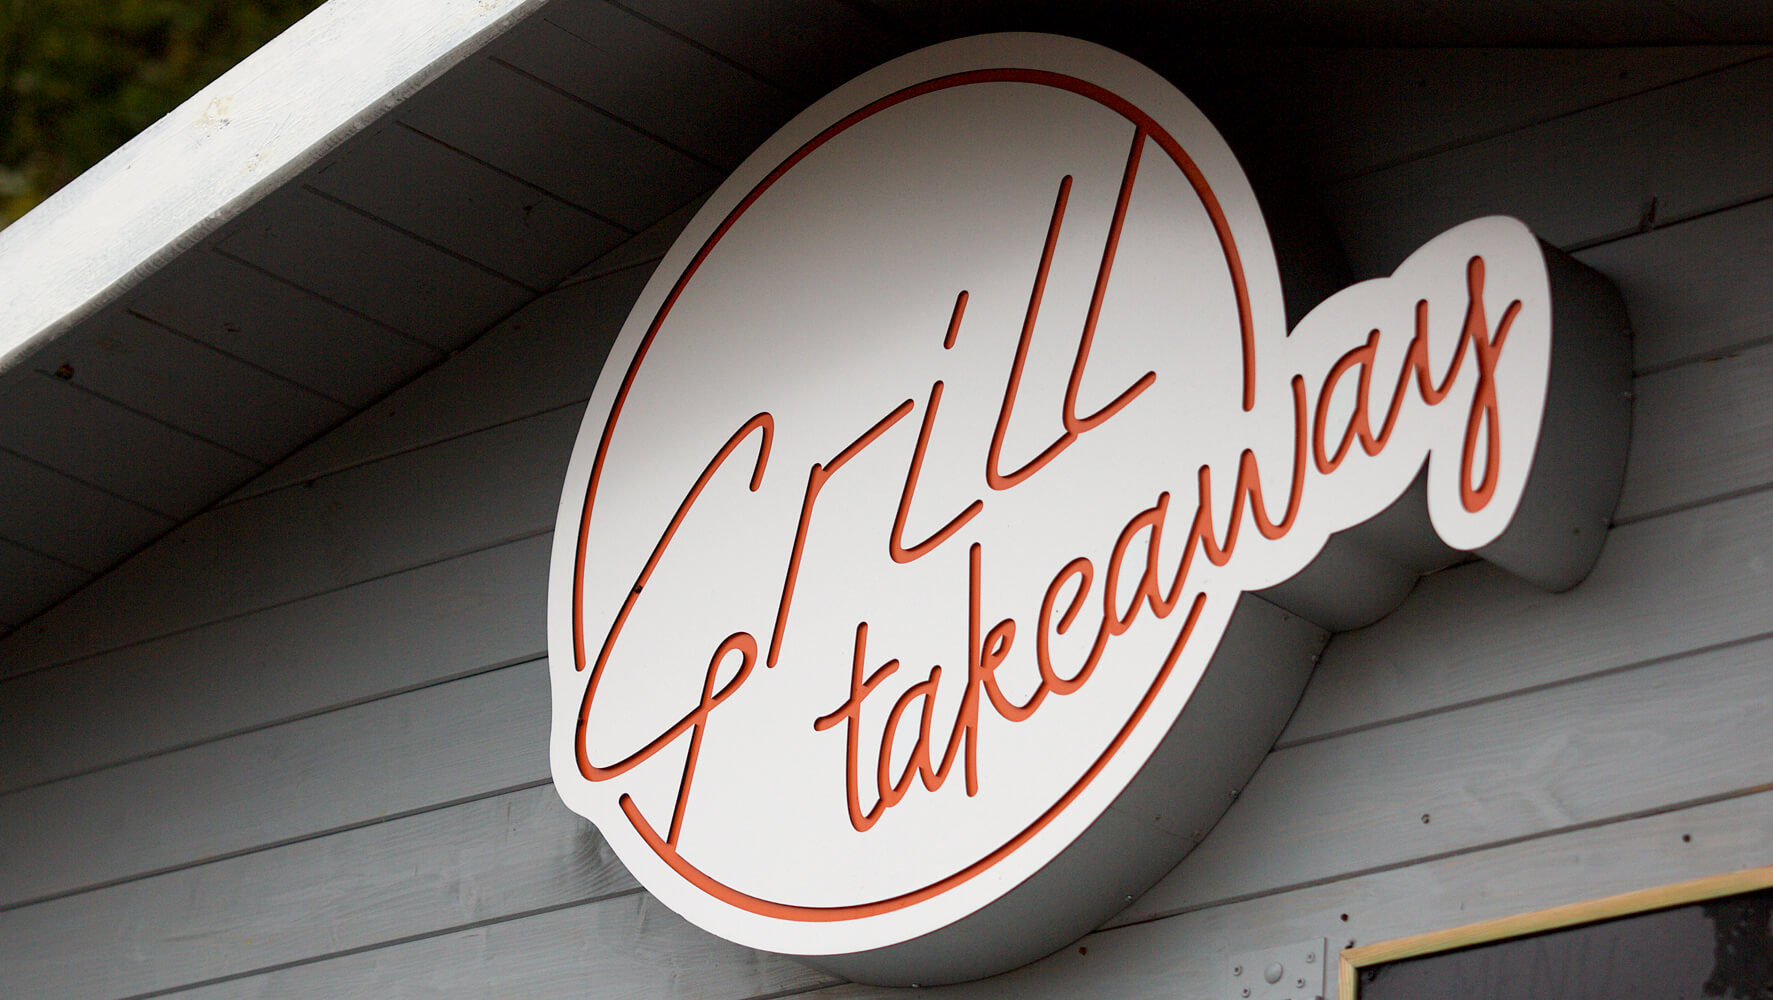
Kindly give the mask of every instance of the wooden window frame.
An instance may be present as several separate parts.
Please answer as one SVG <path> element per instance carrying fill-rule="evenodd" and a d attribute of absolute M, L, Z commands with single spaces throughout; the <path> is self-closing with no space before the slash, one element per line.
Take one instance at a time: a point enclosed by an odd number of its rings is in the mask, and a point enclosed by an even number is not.
<path fill-rule="evenodd" d="M 1362 969 L 1383 964 L 1575 927 L 1621 917 L 1698 903 L 1773 887 L 1773 865 L 1729 873 L 1595 899 L 1342 950 L 1339 963 L 1339 1000 L 1358 1000 L 1358 976 Z"/>

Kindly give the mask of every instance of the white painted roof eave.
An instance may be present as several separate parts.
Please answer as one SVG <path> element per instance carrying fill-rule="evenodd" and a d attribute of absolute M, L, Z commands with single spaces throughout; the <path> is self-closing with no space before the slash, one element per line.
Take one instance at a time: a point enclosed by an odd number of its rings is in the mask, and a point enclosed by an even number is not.
<path fill-rule="evenodd" d="M 5 373 L 291 179 L 354 134 L 531 13 L 545 0 L 329 0 L 5 230 L 0 230 L 0 373 Z"/>

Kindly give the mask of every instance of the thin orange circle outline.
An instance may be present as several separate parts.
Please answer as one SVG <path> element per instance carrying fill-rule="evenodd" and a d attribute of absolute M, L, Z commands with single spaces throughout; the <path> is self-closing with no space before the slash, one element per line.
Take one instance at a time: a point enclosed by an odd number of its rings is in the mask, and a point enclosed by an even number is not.
<path fill-rule="evenodd" d="M 906 87 L 878 99 L 824 129 L 782 161 L 727 214 L 684 269 L 656 313 L 630 362 L 600 437 L 581 513 L 573 577 L 572 623 L 575 670 L 582 672 L 586 665 L 583 614 L 583 591 L 590 519 L 601 474 L 620 412 L 649 348 L 673 306 L 703 262 L 744 212 L 793 167 L 831 139 L 885 109 L 937 91 L 981 83 L 1008 82 L 1050 87 L 1083 96 L 1121 115 L 1161 147 L 1186 177 L 1208 215 L 1222 247 L 1238 308 L 1244 365 L 1244 409 L 1252 408 L 1254 384 L 1254 326 L 1242 264 L 1228 220 L 1203 173 L 1174 137 L 1146 112 L 1098 84 L 1065 74 L 1025 68 L 993 68 L 948 74 Z M 924 887 L 868 903 L 821 906 L 787 904 L 757 897 L 722 883 L 693 865 L 651 827 L 626 793 L 619 798 L 620 807 L 644 841 L 678 876 L 719 901 L 760 916 L 814 923 L 863 918 L 903 909 L 947 892 L 996 865 L 1044 829 L 1097 777 L 1139 724 L 1164 685 L 1190 637 L 1204 605 L 1205 594 L 1196 597 L 1177 638 L 1156 676 L 1130 717 L 1083 775 L 1051 806 L 1015 836 L 970 865 Z"/>

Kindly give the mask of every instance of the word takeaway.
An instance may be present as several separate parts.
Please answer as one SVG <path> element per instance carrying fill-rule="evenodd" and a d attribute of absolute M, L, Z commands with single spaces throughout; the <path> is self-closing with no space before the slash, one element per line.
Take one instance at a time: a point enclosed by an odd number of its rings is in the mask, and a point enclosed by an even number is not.
<path fill-rule="evenodd" d="M 758 150 L 701 208 L 639 298 L 597 384 L 566 479 L 551 570 L 552 769 L 563 800 L 593 821 L 646 888 L 695 923 L 744 945 L 799 955 L 864 981 L 925 983 L 976 977 L 1036 958 L 1084 934 L 1155 881 L 1210 829 L 1278 734 L 1328 633 L 1383 616 L 1421 573 L 1475 552 L 1547 587 L 1573 586 L 1594 560 L 1623 460 L 1623 322 L 1610 289 L 1505 217 L 1472 220 L 1434 238 L 1387 276 L 1339 291 L 1287 332 L 1279 267 L 1253 191 L 1226 144 L 1193 105 L 1153 72 L 1099 47 L 1051 36 L 1001 35 L 951 42 L 892 61 L 816 103 Z"/>

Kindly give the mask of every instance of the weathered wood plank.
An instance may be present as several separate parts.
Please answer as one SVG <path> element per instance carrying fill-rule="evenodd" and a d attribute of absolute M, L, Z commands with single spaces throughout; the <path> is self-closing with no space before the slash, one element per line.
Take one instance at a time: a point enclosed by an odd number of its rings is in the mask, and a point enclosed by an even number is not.
<path fill-rule="evenodd" d="M 52 376 L 32 372 L 0 391 L 0 405 L 8 415 L 0 424 L 0 447 L 57 469 L 175 519 L 186 517 L 208 505 L 222 490 L 262 469 L 262 465 L 102 398 Z M 87 428 L 105 427 L 104 433 L 87 433 Z"/>
<path fill-rule="evenodd" d="M 0 869 L 0 906 L 105 884 L 510 789 L 547 778 L 548 683 L 544 663 L 530 662 L 0 796 L 0 843 L 7 844 L 7 865 Z"/>
<path fill-rule="evenodd" d="M 455 148 L 634 231 L 641 230 L 722 179 L 720 170 L 699 162 L 500 63 L 477 62 L 476 74 L 446 76 L 400 109 L 398 120 Z"/>
<path fill-rule="evenodd" d="M 6 720 L 5 754 L 0 755 L 0 793 L 147 755 L 237 733 L 496 666 L 545 656 L 545 615 L 550 535 L 542 535 L 375 580 L 0 682 L 0 719 Z"/>
<path fill-rule="evenodd" d="M 485 270 L 311 191 L 285 188 L 237 223 L 217 245 L 219 251 L 260 267 L 445 351 L 458 347 L 537 294 L 514 280 Z M 375 267 L 340 267 L 339 260 L 376 261 Z"/>
<path fill-rule="evenodd" d="M 129 552 L 174 526 L 173 520 L 91 487 L 43 465 L 0 450 L 0 537 L 12 538 L 64 562 L 94 572 L 106 569 L 120 552 Z"/>
<path fill-rule="evenodd" d="M 559 485 L 580 415 L 570 406 L 326 477 L 303 489 L 279 491 L 209 511 L 184 525 L 28 627 L 0 641 L 0 675 L 7 676 L 157 637 L 549 530 L 556 514 Z"/>
<path fill-rule="evenodd" d="M 1327 194 L 1327 206 L 1358 278 L 1386 274 L 1414 248 L 1456 223 L 1497 212 L 1521 218 L 1543 239 L 1564 246 L 1633 231 L 1643 223 L 1655 199 L 1654 218 L 1674 218 L 1735 204 L 1773 192 L 1773 104 L 1764 99 L 1773 86 L 1773 58 L 1764 58 L 1336 184 Z"/>
<path fill-rule="evenodd" d="M 1635 383 L 1634 422 L 1630 461 L 1633 468 L 1627 477 L 1615 518 L 1623 520 L 1651 515 L 1706 499 L 1759 488 L 1773 481 L 1773 408 L 1767 405 L 1768 392 L 1773 386 L 1773 344 L 1726 357 L 1639 377 Z"/>
<path fill-rule="evenodd" d="M 263 464 L 273 462 L 350 414 L 348 407 L 130 314 L 113 312 L 75 334 L 58 341 L 44 368 L 64 371 L 71 383 L 204 439 L 220 444 Z"/>
<path fill-rule="evenodd" d="M 1773 554 L 1773 494 L 1761 493 L 1613 528 L 1595 570 L 1583 584 L 1565 594 L 1548 594 L 1480 562 L 1426 576 L 1398 610 L 1374 626 L 1333 637 L 1280 744 L 1288 744 L 1773 631 L 1773 604 L 1767 597 Z"/>
<path fill-rule="evenodd" d="M 596 0 L 556 0 L 542 13 L 511 33 L 499 48 L 499 58 L 706 161 L 730 169 L 792 115 L 801 102 L 785 92 L 616 6 Z"/>
<path fill-rule="evenodd" d="M 627 232 L 408 128 L 389 124 L 361 137 L 313 174 L 309 182 L 315 188 L 536 288 L 548 287 L 627 237 Z"/>
<path fill-rule="evenodd" d="M 993 1000 L 1006 996 L 1039 1000 L 1108 996 L 1123 1000 L 1227 996 L 1232 955 L 1320 937 L 1328 939 L 1332 954 L 1353 942 L 1364 944 L 1773 863 L 1773 793 L 1762 793 L 1406 866 L 1322 885 L 1097 932 L 1072 947 L 1020 970 L 979 982 L 924 991 L 933 1000 Z M 805 1000 L 888 1000 L 901 992 L 848 985 L 805 994 Z M 1328 1000 L 1336 1000 L 1334 969 L 1327 978 Z"/>
<path fill-rule="evenodd" d="M 488 427 L 585 400 L 589 396 L 611 344 L 650 273 L 650 268 L 634 268 L 593 281 L 575 284 L 540 297 L 424 377 L 399 390 L 242 488 L 232 499 L 239 500 Z"/>
<path fill-rule="evenodd" d="M 1773 198 L 1594 247 L 1575 255 L 1613 280 L 1622 291 L 1634 329 L 1636 364 L 1641 368 L 1653 368 L 1773 338 Z"/>
<path fill-rule="evenodd" d="M 91 574 L 65 563 L 59 562 L 0 537 L 0 578 L 10 583 L 0 594 L 0 622 L 17 624 L 28 621 L 64 595 L 92 578 Z"/>
<path fill-rule="evenodd" d="M 443 352 L 217 253 L 193 250 L 146 284 L 128 304 L 138 313 L 358 409 L 388 390 L 442 359 Z"/>
<path fill-rule="evenodd" d="M 591 994 L 601 1000 L 681 1000 L 766 998 L 801 992 L 834 982 L 834 978 L 783 957 L 753 951 L 725 942 L 692 926 L 642 892 L 304 965 L 173 994 L 179 1000 L 292 1000 L 314 997 L 373 1000 L 394 996 L 501 998 L 581 998 Z"/>
<path fill-rule="evenodd" d="M 639 889 L 594 827 L 565 808 L 551 785 L 542 785 L 0 913 L 0 994 L 13 997 L 121 997 L 178 987 L 564 905 L 579 904 Z"/>

